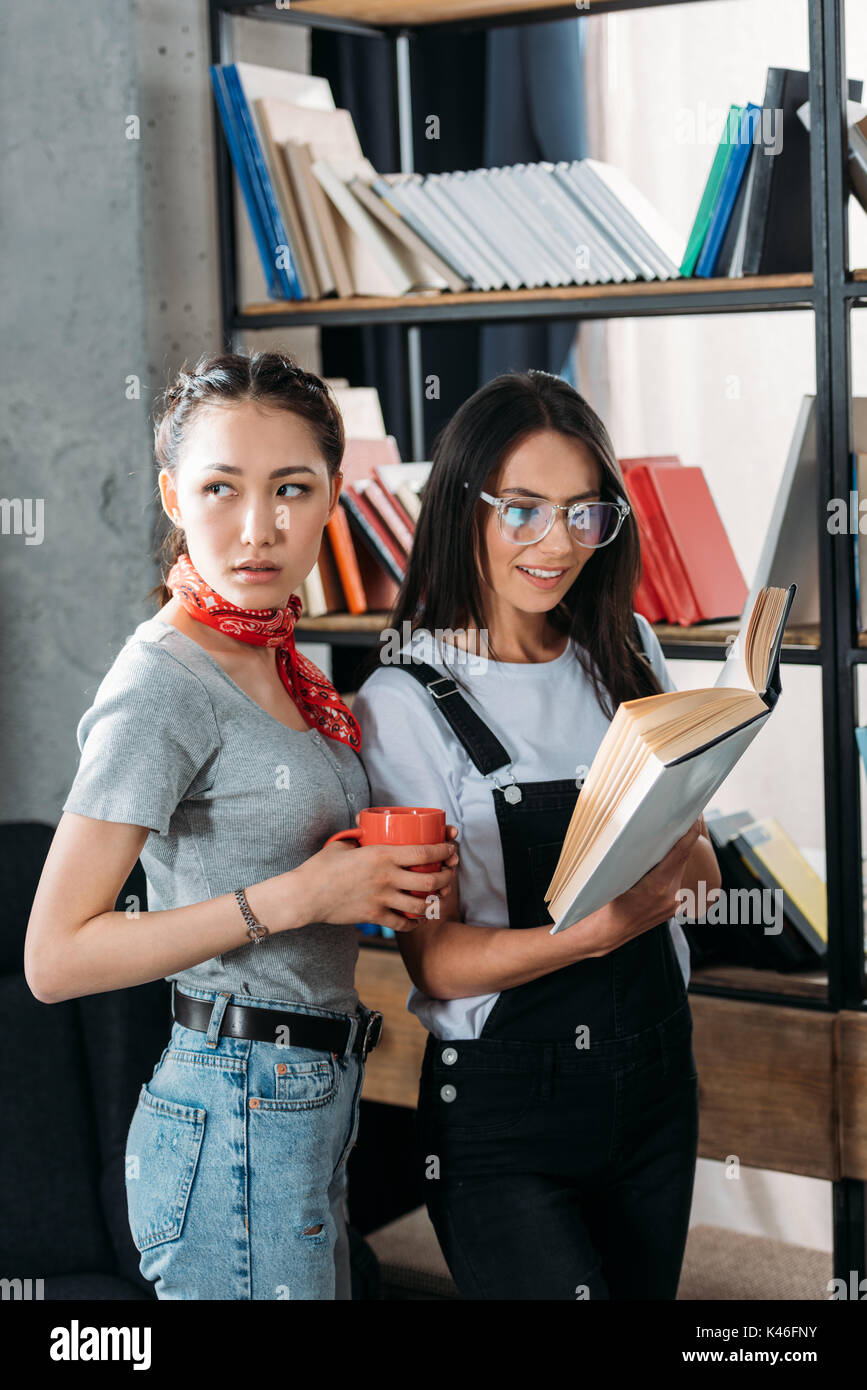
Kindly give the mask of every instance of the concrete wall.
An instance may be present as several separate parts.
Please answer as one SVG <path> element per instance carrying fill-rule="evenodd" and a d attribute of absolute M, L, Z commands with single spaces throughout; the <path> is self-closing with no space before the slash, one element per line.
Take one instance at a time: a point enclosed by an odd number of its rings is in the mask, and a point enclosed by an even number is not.
<path fill-rule="evenodd" d="M 34 0 L 5 10 L 0 17 L 0 124 L 6 135 L 0 194 L 4 215 L 3 299 L 7 314 L 2 349 L 4 390 L 0 399 L 1 494 L 13 502 L 0 534 L 0 583 L 3 597 L 2 726 L 4 774 L 0 791 L 1 819 L 56 821 L 79 761 L 74 727 L 127 635 L 154 610 L 146 595 L 159 578 L 152 554 L 157 495 L 149 414 L 154 398 L 181 363 L 220 348 L 217 255 L 206 7 L 197 0 L 142 5 L 103 0 L 65 10 Z M 307 30 L 234 19 L 235 57 L 307 69 Z M 317 329 L 249 335 L 256 346 L 286 345 L 311 369 L 319 369 Z M 41 511 L 45 534 L 35 531 Z"/>
<path fill-rule="evenodd" d="M 126 139 L 125 122 L 137 107 L 132 23 L 126 0 L 109 0 L 70 9 L 35 0 L 3 10 L 0 20 L 0 125 L 6 134 L 0 189 L 4 226 L 2 301 L 6 307 L 0 423 L 4 496 L 41 503 L 45 532 L 35 545 L 4 527 L 0 547 L 3 623 L 2 697 L 4 774 L 0 788 L 2 819 L 55 821 L 77 764 L 74 725 L 118 647 L 139 617 L 143 594 L 151 584 L 147 399 L 127 379 L 147 377 L 140 179 L 141 142 Z"/>

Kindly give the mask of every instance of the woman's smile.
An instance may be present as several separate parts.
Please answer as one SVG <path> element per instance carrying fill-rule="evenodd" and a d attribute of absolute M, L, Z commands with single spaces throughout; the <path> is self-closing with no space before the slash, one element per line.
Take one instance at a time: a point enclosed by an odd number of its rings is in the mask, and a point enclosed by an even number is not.
<path fill-rule="evenodd" d="M 530 567 L 517 565 L 516 567 L 523 576 L 537 588 L 546 589 L 555 589 L 567 573 L 567 566 L 556 569 L 536 566 Z"/>

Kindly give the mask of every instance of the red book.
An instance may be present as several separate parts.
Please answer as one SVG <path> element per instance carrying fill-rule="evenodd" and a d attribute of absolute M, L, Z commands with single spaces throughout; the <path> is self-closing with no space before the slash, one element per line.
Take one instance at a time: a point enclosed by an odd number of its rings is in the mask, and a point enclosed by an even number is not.
<path fill-rule="evenodd" d="M 391 608 L 397 592 L 396 576 L 405 572 L 407 555 L 396 544 L 390 532 L 364 495 L 366 483 L 374 476 L 375 467 L 402 462 L 395 438 L 389 435 L 384 438 L 362 439 L 347 439 L 341 466 L 344 477 L 342 490 L 353 507 L 355 517 L 366 525 L 368 535 L 373 529 L 380 547 L 384 547 L 392 561 L 391 570 L 376 545 L 370 555 L 364 542 L 350 532 L 350 542 L 355 548 L 369 608 L 375 610 Z"/>
<path fill-rule="evenodd" d="M 394 500 L 374 476 L 363 485 L 356 485 L 363 493 L 364 498 L 378 514 L 399 546 L 405 561 L 412 547 L 413 533 L 412 527 L 408 526 L 394 505 Z"/>
<path fill-rule="evenodd" d="M 368 611 L 389 613 L 393 607 L 398 593 L 398 584 L 385 570 L 380 562 L 362 543 L 356 547 L 357 561 L 366 597 Z"/>
<path fill-rule="evenodd" d="M 645 470 L 653 500 L 651 523 L 654 535 L 671 567 L 671 574 L 681 606 L 677 621 L 682 625 L 703 621 L 740 618 L 747 598 L 748 590 L 702 470 L 698 467 L 663 467 Z"/>
<path fill-rule="evenodd" d="M 390 480 L 394 475 L 384 468 L 377 464 L 374 468 L 374 478 L 378 482 L 390 501 L 395 510 L 401 518 L 412 536 L 414 532 L 416 523 L 394 491 Z"/>
<path fill-rule="evenodd" d="M 323 532 L 317 564 L 319 569 L 321 581 L 328 612 L 344 611 L 347 607 L 346 598 L 340 579 L 329 534 L 326 528 Z"/>
<path fill-rule="evenodd" d="M 326 530 L 331 543 L 335 561 L 339 575 L 346 597 L 348 609 L 351 614 L 359 614 L 367 611 L 367 600 L 354 544 L 346 514 L 343 508 L 338 506 L 330 520 L 326 524 Z"/>
<path fill-rule="evenodd" d="M 641 516 L 647 542 L 647 553 L 654 585 L 665 610 L 667 621 L 672 624 L 689 625 L 699 620 L 698 612 L 690 589 L 685 579 L 677 550 L 661 516 L 659 500 L 650 482 L 655 469 L 637 465 L 630 473 L 631 494 L 634 499 L 637 512 Z"/>
<path fill-rule="evenodd" d="M 402 579 L 406 568 L 406 556 L 378 514 L 366 498 L 366 494 L 351 484 L 345 484 L 342 490 L 341 496 L 345 504 L 349 504 L 350 516 L 354 516 L 367 523 L 369 529 L 366 533 L 373 541 L 373 548 L 376 553 L 380 554 L 387 569 L 392 568 L 388 563 L 387 557 L 391 557 L 393 564 L 393 577 Z M 371 530 L 380 545 L 370 535 Z"/>
<path fill-rule="evenodd" d="M 639 532 L 642 561 L 642 576 L 636 588 L 633 602 L 634 608 L 652 623 L 664 621 L 675 622 L 673 599 L 666 595 L 665 575 L 659 573 L 663 563 L 649 529 L 643 499 L 644 490 L 640 485 L 635 489 L 634 480 L 638 468 L 654 468 L 660 466 L 680 466 L 678 456 L 650 456 L 643 458 L 619 459 L 627 488 L 627 498 L 635 514 Z"/>

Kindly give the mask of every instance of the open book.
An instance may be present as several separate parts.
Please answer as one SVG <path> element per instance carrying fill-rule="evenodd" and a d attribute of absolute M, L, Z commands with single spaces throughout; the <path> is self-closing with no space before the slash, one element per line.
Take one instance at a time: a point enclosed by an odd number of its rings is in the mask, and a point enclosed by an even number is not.
<path fill-rule="evenodd" d="M 714 687 L 659 694 L 624 702 L 618 708 L 601 743 L 579 795 L 545 900 L 555 921 L 551 934 L 569 927 L 629 889 L 667 853 L 700 814 L 768 718 L 780 695 L 779 659 L 784 629 L 797 587 L 793 583 L 787 588 L 766 587 L 758 591 L 747 621 L 746 614 Z"/>

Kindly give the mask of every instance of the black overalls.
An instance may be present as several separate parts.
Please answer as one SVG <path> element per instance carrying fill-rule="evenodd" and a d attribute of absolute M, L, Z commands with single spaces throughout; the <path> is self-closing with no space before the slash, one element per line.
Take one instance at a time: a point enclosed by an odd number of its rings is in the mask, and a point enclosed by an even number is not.
<path fill-rule="evenodd" d="M 666 920 L 604 956 L 585 958 L 500 993 L 479 1038 L 444 1042 L 429 1035 L 420 1079 L 418 1137 L 427 1206 L 445 1256 L 463 1299 L 675 1299 L 685 1243 L 697 1152 L 698 1106 L 691 1017 L 683 979 Z M 502 846 L 510 929 L 524 929 L 553 923 L 544 900 L 579 791 L 574 778 L 518 783 L 497 771 L 511 766 L 509 753 L 461 694 L 454 682 L 423 662 L 406 660 L 398 666 L 424 684 L 477 768 L 492 778 L 492 791 Z"/>

